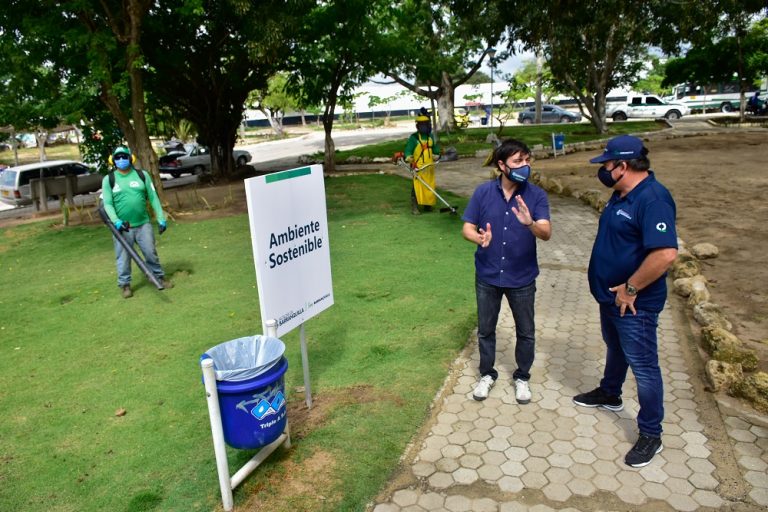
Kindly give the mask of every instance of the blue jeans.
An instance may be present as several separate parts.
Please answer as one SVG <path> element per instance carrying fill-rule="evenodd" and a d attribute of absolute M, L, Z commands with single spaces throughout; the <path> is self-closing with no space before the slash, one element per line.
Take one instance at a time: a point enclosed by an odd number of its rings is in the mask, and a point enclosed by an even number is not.
<path fill-rule="evenodd" d="M 155 276 L 161 280 L 164 278 L 164 272 L 160 264 L 159 258 L 156 251 L 154 233 L 151 223 L 149 222 L 137 227 L 132 227 L 126 232 L 122 233 L 126 241 L 133 247 L 137 245 L 143 254 L 145 263 Z M 122 287 L 131 283 L 131 257 L 125 249 L 113 235 L 113 240 L 116 256 L 116 261 L 118 277 L 118 286 Z"/>
<path fill-rule="evenodd" d="M 481 377 L 489 374 L 495 381 L 498 377 L 498 371 L 494 368 L 496 349 L 496 328 L 502 301 L 502 297 L 506 297 L 514 318 L 516 334 L 515 359 L 518 367 L 513 374 L 513 379 L 529 380 L 535 353 L 535 336 L 534 307 L 536 287 L 534 282 L 521 288 L 501 288 L 484 283 L 476 278 L 476 288 L 478 319 L 478 338 L 480 357 L 480 365 L 479 369 Z"/>
<path fill-rule="evenodd" d="M 664 416 L 663 399 L 663 384 L 658 359 L 657 333 L 658 321 L 658 313 L 638 310 L 635 316 L 628 310 L 622 318 L 617 306 L 600 304 L 600 314 L 602 335 L 607 347 L 606 361 L 603 379 L 600 384 L 600 388 L 609 395 L 620 396 L 628 368 L 631 368 L 636 380 L 638 389 L 638 400 L 640 407 L 637 420 L 640 433 L 654 437 L 660 437 L 662 432 L 661 424 Z"/>

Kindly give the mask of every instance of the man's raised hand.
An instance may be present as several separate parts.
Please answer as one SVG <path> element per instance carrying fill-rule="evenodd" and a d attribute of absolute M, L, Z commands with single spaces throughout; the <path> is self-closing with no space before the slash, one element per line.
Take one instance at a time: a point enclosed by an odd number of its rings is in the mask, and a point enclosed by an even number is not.
<path fill-rule="evenodd" d="M 487 222 L 485 230 L 481 228 L 478 229 L 479 237 L 478 245 L 484 248 L 488 247 L 491 241 L 492 237 L 491 224 Z"/>

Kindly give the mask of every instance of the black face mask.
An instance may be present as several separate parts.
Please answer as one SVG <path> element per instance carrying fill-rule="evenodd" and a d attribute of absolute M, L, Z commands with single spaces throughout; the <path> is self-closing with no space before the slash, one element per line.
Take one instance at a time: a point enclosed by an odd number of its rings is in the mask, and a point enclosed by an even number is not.
<path fill-rule="evenodd" d="M 611 188 L 614 186 L 622 179 L 624 175 L 621 176 L 617 179 L 613 179 L 612 173 L 615 168 L 615 166 L 613 170 L 608 170 L 604 164 L 598 169 L 597 176 L 600 182 L 606 187 Z"/>
<path fill-rule="evenodd" d="M 427 136 L 431 134 L 431 128 L 430 124 L 426 123 L 422 124 L 420 123 L 417 127 L 417 132 L 423 136 Z"/>

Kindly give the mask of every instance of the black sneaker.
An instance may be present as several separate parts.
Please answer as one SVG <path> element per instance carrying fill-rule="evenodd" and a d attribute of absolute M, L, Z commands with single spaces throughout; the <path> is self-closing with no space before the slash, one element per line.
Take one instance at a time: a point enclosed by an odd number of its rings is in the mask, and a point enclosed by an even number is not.
<path fill-rule="evenodd" d="M 599 407 L 613 411 L 621 411 L 623 408 L 623 402 L 620 396 L 613 396 L 605 393 L 599 387 L 591 391 L 578 395 L 573 398 L 573 402 L 577 405 L 588 407 Z"/>
<path fill-rule="evenodd" d="M 633 448 L 629 451 L 625 457 L 625 463 L 632 467 L 638 468 L 643 467 L 649 464 L 655 455 L 659 453 L 664 449 L 660 438 L 647 436 L 641 433 Z"/>

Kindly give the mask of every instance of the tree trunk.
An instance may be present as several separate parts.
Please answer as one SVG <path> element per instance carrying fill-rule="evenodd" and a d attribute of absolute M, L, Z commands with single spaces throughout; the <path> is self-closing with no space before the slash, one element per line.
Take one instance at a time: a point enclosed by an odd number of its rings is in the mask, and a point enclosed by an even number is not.
<path fill-rule="evenodd" d="M 542 86 L 543 64 L 543 56 L 541 51 L 538 51 L 536 55 L 536 71 L 537 73 L 535 99 L 535 124 L 541 124 L 542 120 Z"/>
<path fill-rule="evenodd" d="M 591 105 L 594 113 L 593 118 L 593 125 L 598 133 L 603 134 L 608 132 L 607 120 L 605 117 L 605 109 L 606 107 L 605 94 L 600 95 L 595 95 L 594 102 L 589 98 L 584 98 L 589 101 L 584 102 L 589 110 Z"/>
<path fill-rule="evenodd" d="M 452 80 L 450 76 L 447 72 L 441 72 L 441 86 L 437 89 L 435 98 L 437 102 L 437 107 L 439 115 L 439 123 L 438 130 L 445 132 L 452 132 L 456 128 L 454 116 L 454 88 Z"/>
<path fill-rule="evenodd" d="M 326 106 L 322 119 L 325 135 L 324 168 L 324 172 L 329 173 L 335 172 L 335 144 L 332 137 L 332 131 L 334 119 L 334 114 L 336 99 L 335 93 Z"/>
<path fill-rule="evenodd" d="M 591 117 L 590 121 L 598 134 L 603 134 L 608 131 L 607 122 L 605 118 L 606 90 L 604 84 L 598 84 L 595 86 L 596 92 L 594 97 L 586 96 L 570 74 L 566 74 L 564 77 L 574 95 L 587 109 Z"/>
<path fill-rule="evenodd" d="M 284 130 L 281 117 L 278 117 L 280 113 L 275 113 L 272 115 L 268 116 L 269 121 L 270 125 L 274 132 L 277 137 L 283 137 L 284 133 Z"/>
<path fill-rule="evenodd" d="M 213 181 L 224 179 L 233 174 L 234 164 L 232 153 L 236 138 L 236 128 L 234 131 L 230 130 L 226 133 L 207 139 L 209 148 L 211 152 L 211 176 Z"/>
<path fill-rule="evenodd" d="M 224 177 L 229 163 L 226 158 L 226 154 L 223 147 L 218 139 L 212 139 L 209 146 L 211 162 L 211 179 L 215 182 Z"/>
<path fill-rule="evenodd" d="M 335 144 L 332 138 L 332 130 L 334 122 L 335 107 L 338 101 L 338 93 L 342 79 L 347 73 L 342 66 L 337 69 L 333 82 L 330 85 L 328 92 L 327 100 L 322 117 L 322 121 L 325 134 L 324 172 L 329 173 L 335 172 Z"/>
<path fill-rule="evenodd" d="M 39 161 L 43 162 L 47 160 L 47 156 L 45 151 L 45 147 L 47 140 L 49 131 L 39 129 L 35 131 L 35 136 L 38 148 L 39 157 Z"/>
<path fill-rule="evenodd" d="M 15 128 L 11 127 L 10 137 L 10 141 L 14 156 L 14 166 L 19 166 L 18 144 L 18 140 L 16 138 L 16 133 Z"/>
<path fill-rule="evenodd" d="M 744 123 L 746 116 L 746 112 L 745 108 L 746 104 L 745 97 L 746 99 L 746 93 L 749 84 L 743 79 L 744 61 L 741 33 L 738 29 L 736 37 L 738 51 L 737 60 L 738 64 L 737 71 L 740 88 L 740 100 L 739 119 L 740 123 Z"/>
<path fill-rule="evenodd" d="M 435 129 L 433 131 L 434 139 L 437 143 L 439 140 L 439 133 L 446 130 L 443 129 L 438 121 L 439 117 L 435 108 L 435 98 L 430 96 L 430 109 L 432 114 L 431 117 L 431 122 Z"/>
<path fill-rule="evenodd" d="M 141 49 L 141 23 L 150 6 L 149 2 L 138 0 L 127 0 L 124 13 L 126 18 L 118 17 L 105 8 L 104 13 L 108 19 L 108 24 L 119 42 L 125 48 L 126 72 L 129 77 L 130 89 L 131 119 L 123 112 L 118 98 L 109 77 L 102 79 L 101 86 L 100 99 L 112 114 L 137 159 L 136 167 L 148 170 L 152 177 L 161 204 L 166 204 L 164 192 L 159 174 L 159 161 L 150 141 L 146 119 L 143 80 L 143 57 Z M 90 19 L 84 20 L 88 27 L 100 25 L 101 21 Z"/>
<path fill-rule="evenodd" d="M 159 173 L 159 160 L 150 142 L 145 109 L 145 91 L 143 85 L 143 56 L 141 50 L 142 21 L 149 7 L 149 2 L 138 0 L 129 0 L 127 10 L 130 24 L 129 33 L 129 41 L 126 47 L 126 67 L 130 77 L 131 95 L 131 109 L 133 125 L 134 150 L 137 154 L 138 160 L 143 164 L 143 168 L 150 171 L 161 204 L 166 205 L 164 190 Z"/>
<path fill-rule="evenodd" d="M 327 125 L 324 122 L 325 138 L 325 146 L 324 167 L 324 171 L 330 173 L 335 172 L 335 144 L 331 135 L 332 127 Z"/>

